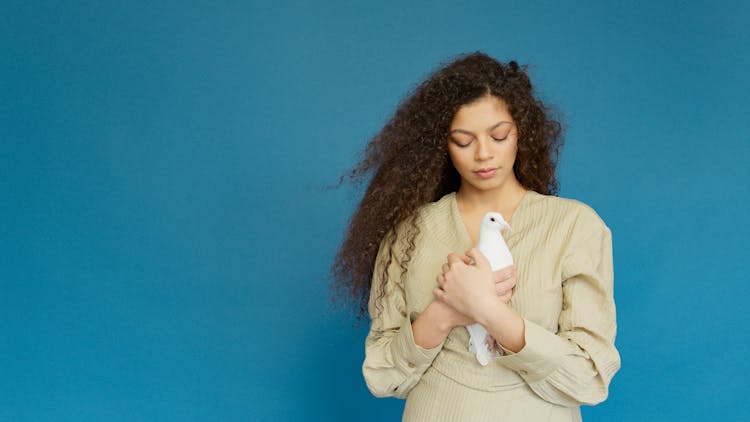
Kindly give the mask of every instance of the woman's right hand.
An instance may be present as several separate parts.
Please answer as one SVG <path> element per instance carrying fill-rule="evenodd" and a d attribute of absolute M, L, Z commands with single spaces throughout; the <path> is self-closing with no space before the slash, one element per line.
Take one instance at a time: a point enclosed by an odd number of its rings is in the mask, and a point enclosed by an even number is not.
<path fill-rule="evenodd" d="M 434 307 L 443 324 L 448 330 L 458 326 L 466 326 L 474 324 L 476 322 L 467 316 L 460 313 L 450 306 L 438 298 L 437 298 L 429 305 Z"/>
<path fill-rule="evenodd" d="M 435 347 L 445 340 L 453 328 L 460 326 L 465 326 L 473 324 L 473 320 L 460 313 L 436 297 L 412 323 L 413 334 L 415 343 L 419 346 L 426 349 L 431 349 Z"/>

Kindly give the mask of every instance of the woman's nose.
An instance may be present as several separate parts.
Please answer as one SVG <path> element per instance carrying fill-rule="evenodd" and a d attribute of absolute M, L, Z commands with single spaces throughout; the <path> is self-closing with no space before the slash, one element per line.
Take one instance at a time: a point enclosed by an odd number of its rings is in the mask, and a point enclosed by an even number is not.
<path fill-rule="evenodd" d="M 492 158 L 492 153 L 490 145 L 488 140 L 484 139 L 477 139 L 475 153 L 475 160 L 480 161 L 484 161 Z"/>

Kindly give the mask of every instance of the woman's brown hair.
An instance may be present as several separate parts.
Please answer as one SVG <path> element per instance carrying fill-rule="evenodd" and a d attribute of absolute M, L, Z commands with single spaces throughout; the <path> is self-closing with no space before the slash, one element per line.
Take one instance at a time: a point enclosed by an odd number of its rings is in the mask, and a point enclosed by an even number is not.
<path fill-rule="evenodd" d="M 332 267 L 334 297 L 356 305 L 359 318 L 366 314 L 375 262 L 381 243 L 387 238 L 380 280 L 387 280 L 387 269 L 395 258 L 401 269 L 401 281 L 407 272 L 419 231 L 417 224 L 418 208 L 460 188 L 460 177 L 448 158 L 447 145 L 450 125 L 458 109 L 487 95 L 492 95 L 504 101 L 519 130 L 518 151 L 514 166 L 515 177 L 525 188 L 544 194 L 556 194 L 558 187 L 555 170 L 562 141 L 561 124 L 549 116 L 548 108 L 533 95 L 531 82 L 524 67 L 513 61 L 504 64 L 483 53 L 476 52 L 461 56 L 435 71 L 399 104 L 393 116 L 371 140 L 364 151 L 364 159 L 347 175 L 352 181 L 360 181 L 371 175 L 365 194 L 354 213 Z M 401 224 L 406 247 L 402 256 L 394 256 L 393 247 L 398 238 L 389 235 L 397 226 Z M 381 292 L 374 305 L 379 308 L 385 289 L 376 289 Z"/>

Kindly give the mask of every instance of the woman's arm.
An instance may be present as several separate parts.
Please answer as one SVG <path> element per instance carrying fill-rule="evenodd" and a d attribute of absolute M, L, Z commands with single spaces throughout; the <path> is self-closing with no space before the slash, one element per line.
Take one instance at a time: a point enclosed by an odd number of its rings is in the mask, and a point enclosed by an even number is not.
<path fill-rule="evenodd" d="M 451 321 L 451 314 L 460 315 L 454 310 L 442 302 L 436 301 L 432 301 L 425 309 L 412 323 L 413 337 L 417 345 L 426 349 L 431 349 L 443 343 L 452 329 L 461 322 Z M 470 324 L 470 320 L 466 317 L 466 321 Z"/>
<path fill-rule="evenodd" d="M 620 367 L 620 357 L 614 343 L 616 334 L 616 316 L 613 287 L 612 243 L 610 230 L 597 218 L 595 222 L 587 225 L 587 229 L 578 232 L 567 254 L 563 258 L 563 305 L 558 321 L 558 333 L 552 333 L 532 322 L 526 321 L 526 332 L 527 346 L 518 353 L 504 356 L 501 361 L 505 366 L 518 371 L 535 393 L 547 401 L 566 406 L 591 405 L 604 401 L 608 395 L 609 382 Z"/>
<path fill-rule="evenodd" d="M 474 248 L 467 252 L 467 256 L 474 261 L 476 265 L 467 265 L 464 258 L 454 254 L 448 255 L 448 264 L 443 268 L 445 272 L 438 277 L 438 286 L 433 293 L 444 304 L 458 313 L 468 315 L 469 319 L 477 321 L 507 350 L 518 351 L 524 347 L 524 321 L 497 293 L 490 265 L 485 256 L 478 249 Z"/>
<path fill-rule="evenodd" d="M 473 324 L 474 320 L 459 312 L 440 301 L 433 301 L 419 314 L 407 315 L 407 307 L 403 285 L 400 281 L 401 270 L 395 259 L 391 263 L 385 280 L 381 280 L 382 268 L 386 252 L 387 239 L 382 244 L 376 260 L 376 266 L 373 277 L 369 308 L 371 319 L 371 327 L 366 342 L 363 372 L 368 387 L 374 395 L 404 397 L 418 381 L 442 348 L 443 343 L 453 328 Z M 517 281 L 514 267 L 509 267 L 491 274 L 493 289 L 493 296 L 497 297 L 504 303 L 510 299 L 511 292 Z M 381 306 L 375 306 L 376 299 L 384 289 Z M 407 272 L 407 282 L 412 272 Z M 395 252 L 400 250 L 397 242 Z"/>
<path fill-rule="evenodd" d="M 415 343 L 424 348 L 432 348 L 443 342 L 453 328 L 460 326 L 464 327 L 475 323 L 475 320 L 463 314 L 440 300 L 434 300 L 412 324 Z M 493 272 L 492 276 L 494 283 L 493 291 L 498 302 L 507 310 L 515 315 L 514 311 L 506 305 L 509 301 L 517 281 L 515 273 L 515 267 L 511 266 Z M 503 336 L 508 345 L 512 344 L 510 338 Z M 468 264 L 469 260 L 464 258 L 464 263 Z M 457 256 L 451 254 L 451 258 Z"/>
<path fill-rule="evenodd" d="M 558 332 L 553 333 L 530 321 L 522 318 L 511 309 L 498 303 L 490 294 L 486 259 L 477 251 L 472 251 L 477 265 L 470 267 L 455 263 L 445 275 L 436 295 L 459 312 L 463 311 L 485 326 L 504 348 L 507 355 L 498 358 L 503 365 L 518 372 L 536 394 L 548 401 L 559 405 L 572 406 L 583 404 L 595 404 L 606 399 L 610 380 L 620 367 L 620 357 L 614 345 L 616 326 L 613 284 L 611 234 L 604 224 L 595 222 L 573 239 L 569 251 L 563 258 L 563 309 L 559 317 Z"/>
<path fill-rule="evenodd" d="M 437 305 L 430 305 L 420 314 L 408 315 L 403 285 L 400 281 L 401 268 L 394 258 L 387 269 L 386 278 L 382 279 L 382 268 L 388 248 L 388 237 L 381 244 L 374 269 L 369 305 L 371 325 L 365 344 L 365 358 L 362 369 L 368 389 L 377 397 L 393 396 L 403 398 L 415 386 L 441 349 L 444 340 L 447 335 L 445 325 L 439 323 L 440 318 Z M 376 306 L 376 299 L 382 294 L 381 306 Z M 399 253 L 401 249 L 397 241 L 395 252 Z"/>

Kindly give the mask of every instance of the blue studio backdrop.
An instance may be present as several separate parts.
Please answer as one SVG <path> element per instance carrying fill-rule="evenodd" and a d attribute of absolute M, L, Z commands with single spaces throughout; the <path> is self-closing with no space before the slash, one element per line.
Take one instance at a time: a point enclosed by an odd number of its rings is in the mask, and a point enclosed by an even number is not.
<path fill-rule="evenodd" d="M 584 410 L 584 419 L 596 421 L 741 420 L 748 414 L 748 309 L 747 240 L 750 89 L 750 5 L 743 1 L 581 2 L 175 2 L 57 2 L 4 0 L 0 10 L 0 421 L 399 420 L 404 401 L 371 397 L 361 376 L 367 322 L 357 325 L 350 311 L 330 306 L 328 269 L 361 191 L 354 187 L 324 190 L 356 162 L 359 153 L 411 88 L 440 64 L 460 53 L 481 50 L 500 59 L 527 63 L 540 96 L 563 112 L 567 133 L 560 164 L 561 196 L 576 198 L 594 207 L 613 230 L 621 371 L 614 377 L 607 402 Z"/>

